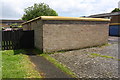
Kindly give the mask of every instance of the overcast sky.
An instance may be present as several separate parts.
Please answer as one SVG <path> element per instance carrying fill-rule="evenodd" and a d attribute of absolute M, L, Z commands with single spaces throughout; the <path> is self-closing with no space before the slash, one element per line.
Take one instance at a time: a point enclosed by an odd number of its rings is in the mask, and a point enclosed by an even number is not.
<path fill-rule="evenodd" d="M 0 8 L 2 8 L 2 16 L 0 12 L 0 19 L 20 19 L 24 13 L 24 9 L 28 7 L 33 5 L 35 3 L 39 3 L 43 2 L 47 4 L 58 13 L 59 16 L 75 17 L 85 16 L 89 16 L 90 15 L 104 13 L 111 12 L 113 9 L 118 7 L 118 4 L 119 0 L 0 0 Z"/>

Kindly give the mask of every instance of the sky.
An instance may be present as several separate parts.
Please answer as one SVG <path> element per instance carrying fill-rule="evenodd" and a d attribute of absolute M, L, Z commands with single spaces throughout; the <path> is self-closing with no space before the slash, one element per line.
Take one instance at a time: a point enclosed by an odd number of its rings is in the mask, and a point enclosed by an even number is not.
<path fill-rule="evenodd" d="M 34 3 L 45 3 L 47 4 L 58 13 L 59 16 L 74 17 L 88 16 L 90 15 L 104 13 L 108 13 L 112 11 L 113 9 L 118 7 L 118 3 L 120 0 L 0 0 L 0 11 L 1 11 L 0 15 L 0 19 L 21 19 L 21 18 L 24 13 L 24 9 L 28 7 L 33 6 Z"/>

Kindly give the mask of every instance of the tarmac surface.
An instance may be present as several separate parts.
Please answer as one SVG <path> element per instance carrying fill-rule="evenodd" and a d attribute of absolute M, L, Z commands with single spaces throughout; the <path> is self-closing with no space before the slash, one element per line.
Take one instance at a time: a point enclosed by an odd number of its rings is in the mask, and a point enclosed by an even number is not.
<path fill-rule="evenodd" d="M 47 60 L 43 57 L 38 55 L 35 55 L 37 54 L 29 50 L 28 54 L 31 61 L 35 66 L 36 70 L 38 70 L 39 73 L 40 71 L 41 76 L 44 78 L 73 78 L 71 76 L 62 71 L 53 64 Z"/>
<path fill-rule="evenodd" d="M 42 77 L 43 76 L 46 78 L 72 78 L 70 76 L 63 72 L 58 68 L 56 67 L 50 62 L 43 57 L 41 56 L 35 56 L 31 55 L 33 56 L 29 56 L 31 60 L 36 66 L 37 70 L 41 73 L 42 73 Z"/>

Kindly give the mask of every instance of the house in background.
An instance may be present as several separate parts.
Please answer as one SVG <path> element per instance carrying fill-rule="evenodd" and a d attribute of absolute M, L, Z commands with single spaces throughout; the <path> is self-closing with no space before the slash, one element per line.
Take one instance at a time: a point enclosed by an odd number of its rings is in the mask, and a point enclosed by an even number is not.
<path fill-rule="evenodd" d="M 120 14 L 116 15 L 113 15 L 111 18 L 110 24 L 109 27 L 109 35 L 112 36 L 120 36 Z"/>
<path fill-rule="evenodd" d="M 88 17 L 95 18 L 102 18 L 111 19 L 111 17 L 116 15 L 120 15 L 120 12 L 114 12 L 110 13 L 106 13 L 93 15 L 88 16 Z"/>
<path fill-rule="evenodd" d="M 20 20 L 0 20 L 0 25 L 5 28 L 10 28 L 11 26 L 16 27 L 20 26 L 21 24 L 22 23 L 26 21 Z"/>
<path fill-rule="evenodd" d="M 109 26 L 109 36 L 120 36 L 120 12 L 114 12 L 110 13 L 106 13 L 93 15 L 88 16 L 88 17 L 97 18 L 104 18 L 111 19 Z"/>

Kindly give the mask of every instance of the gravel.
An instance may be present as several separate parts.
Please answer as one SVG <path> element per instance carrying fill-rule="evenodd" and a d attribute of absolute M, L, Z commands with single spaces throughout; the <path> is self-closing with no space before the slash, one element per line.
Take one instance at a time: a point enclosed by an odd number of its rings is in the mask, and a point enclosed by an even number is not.
<path fill-rule="evenodd" d="M 100 47 L 96 47 L 83 49 L 70 51 L 52 54 L 50 56 L 54 58 L 60 62 L 65 65 L 75 73 L 78 78 L 99 78 L 97 77 L 102 78 L 114 78 L 118 77 L 118 61 L 119 63 L 118 56 L 118 42 L 117 38 L 110 37 L 109 40 L 109 45 L 107 45 Z M 92 53 L 108 56 L 114 57 L 115 58 L 110 58 L 99 56 L 95 56 L 91 55 Z"/>

